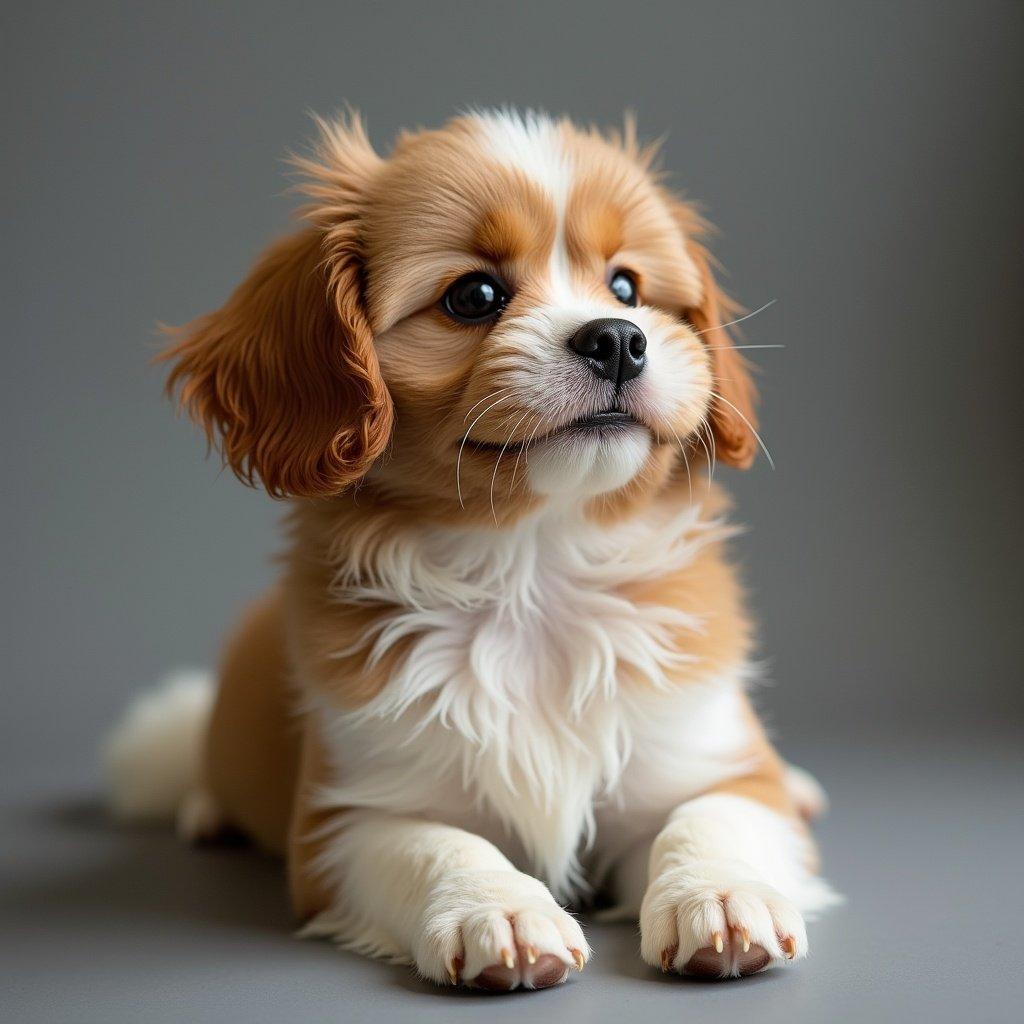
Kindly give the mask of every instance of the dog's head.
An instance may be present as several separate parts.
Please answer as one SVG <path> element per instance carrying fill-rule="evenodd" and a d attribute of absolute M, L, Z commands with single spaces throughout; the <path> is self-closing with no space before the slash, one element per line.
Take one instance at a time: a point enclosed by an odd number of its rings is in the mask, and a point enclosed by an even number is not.
<path fill-rule="evenodd" d="M 702 223 L 693 210 L 664 190 L 630 131 L 610 138 L 542 117 L 502 113 L 460 117 L 441 129 L 402 136 L 388 160 L 374 154 L 358 121 L 324 125 L 315 155 L 297 161 L 309 203 L 304 230 L 270 248 L 223 308 L 182 329 L 166 357 L 173 362 L 171 382 L 237 474 L 277 495 L 327 498 L 360 481 L 382 501 L 449 518 L 510 520 L 543 502 L 625 499 L 658 491 L 703 443 L 724 463 L 747 467 L 755 455 L 754 390 L 745 364 L 720 324 L 729 317 L 699 239 Z"/>

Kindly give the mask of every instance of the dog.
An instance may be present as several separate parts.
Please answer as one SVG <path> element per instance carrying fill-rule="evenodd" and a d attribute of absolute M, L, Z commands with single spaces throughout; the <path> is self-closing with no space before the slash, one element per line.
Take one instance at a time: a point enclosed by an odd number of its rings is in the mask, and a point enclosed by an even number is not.
<path fill-rule="evenodd" d="M 211 839 L 230 827 L 286 860 L 290 898 L 305 933 L 406 965 L 431 982 L 500 991 L 557 985 L 591 956 L 581 924 L 562 905 L 585 906 L 603 895 L 606 916 L 640 919 L 640 956 L 654 969 L 711 978 L 740 976 L 807 955 L 805 916 L 834 902 L 805 822 L 825 800 L 813 777 L 787 765 L 771 746 L 749 702 L 751 626 L 727 552 L 726 499 L 710 478 L 716 464 L 748 468 L 759 449 L 749 365 L 727 334 L 734 311 L 713 277 L 703 218 L 667 189 L 632 124 L 612 134 L 511 110 L 460 115 L 439 129 L 401 134 L 387 159 L 375 153 L 356 114 L 321 123 L 315 148 L 294 160 L 306 201 L 299 230 L 269 248 L 223 307 L 172 333 L 169 386 L 240 478 L 290 502 L 281 582 L 248 612 L 227 647 L 217 678 L 180 677 L 131 708 L 108 748 L 113 806 L 125 818 L 175 816 L 186 839 Z"/>

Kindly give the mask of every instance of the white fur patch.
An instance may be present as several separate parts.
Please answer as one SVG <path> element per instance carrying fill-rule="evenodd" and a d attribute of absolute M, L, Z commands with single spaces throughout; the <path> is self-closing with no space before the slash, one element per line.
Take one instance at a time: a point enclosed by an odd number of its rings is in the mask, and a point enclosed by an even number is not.
<path fill-rule="evenodd" d="M 651 448 L 651 436 L 643 427 L 617 431 L 604 438 L 582 437 L 556 437 L 539 445 L 528 466 L 531 487 L 537 494 L 548 495 L 569 494 L 579 497 L 593 496 L 613 491 L 627 484 L 642 468 Z"/>
<path fill-rule="evenodd" d="M 316 868 L 340 887 L 336 902 L 304 929 L 303 935 L 330 937 L 346 948 L 403 962 L 413 962 L 423 976 L 439 983 L 472 982 L 488 967 L 513 965 L 508 987 L 535 987 L 535 965 L 550 957 L 561 963 L 561 981 L 572 966 L 585 962 L 591 951 L 576 920 L 559 907 L 542 883 L 516 869 L 492 844 L 469 832 L 425 820 L 364 810 L 346 813 L 343 826 L 324 848 Z M 533 961 L 523 954 L 531 946 Z"/>
<path fill-rule="evenodd" d="M 500 162 L 519 169 L 548 194 L 563 219 L 572 185 L 572 172 L 562 145 L 558 125 L 545 114 L 532 111 L 519 112 L 506 109 L 495 111 L 474 112 L 473 116 L 480 125 L 490 155 Z"/>
<path fill-rule="evenodd" d="M 208 672 L 182 671 L 170 676 L 155 690 L 140 697 L 131 705 L 106 742 L 103 754 L 109 782 L 109 799 L 114 813 L 125 819 L 174 819 L 186 794 L 198 789 L 202 746 L 214 696 L 213 684 Z"/>
<path fill-rule="evenodd" d="M 809 871 L 808 841 L 805 835 L 795 824 L 761 803 L 733 794 L 710 794 L 688 802 L 674 812 L 652 851 L 652 875 L 658 870 L 659 857 L 665 864 L 684 853 L 687 858 L 699 861 L 720 859 L 739 860 L 757 877 L 780 892 L 803 913 L 815 913 L 836 902 L 836 897 L 824 880 Z"/>
<path fill-rule="evenodd" d="M 651 847 L 647 881 L 640 913 L 642 957 L 653 966 L 670 966 L 684 972 L 697 951 L 716 949 L 719 958 L 713 969 L 722 977 L 741 973 L 744 954 L 757 945 L 768 955 L 757 970 L 772 962 L 803 958 L 809 951 L 803 914 L 815 913 L 839 901 L 826 882 L 809 871 L 807 837 L 791 822 L 758 802 L 731 794 L 709 794 L 689 801 L 675 810 Z"/>

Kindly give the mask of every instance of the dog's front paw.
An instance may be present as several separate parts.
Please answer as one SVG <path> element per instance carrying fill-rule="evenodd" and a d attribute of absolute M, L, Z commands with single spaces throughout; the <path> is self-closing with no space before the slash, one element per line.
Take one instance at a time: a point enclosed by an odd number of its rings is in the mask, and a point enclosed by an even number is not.
<path fill-rule="evenodd" d="M 471 987 L 502 992 L 521 987 L 535 990 L 562 983 L 573 966 L 581 971 L 589 956 L 589 946 L 576 919 L 559 907 L 544 885 L 534 878 L 515 871 L 494 872 L 461 872 L 452 876 L 434 890 L 425 910 L 413 951 L 416 965 L 423 976 L 439 983 L 464 984 Z"/>
<path fill-rule="evenodd" d="M 776 962 L 804 957 L 807 952 L 806 930 L 802 917 L 789 900 L 772 887 L 758 880 L 742 863 L 723 860 L 697 862 L 669 869 L 650 883 L 641 907 L 641 952 L 644 960 L 653 966 L 703 978 L 727 978 L 756 973 Z"/>

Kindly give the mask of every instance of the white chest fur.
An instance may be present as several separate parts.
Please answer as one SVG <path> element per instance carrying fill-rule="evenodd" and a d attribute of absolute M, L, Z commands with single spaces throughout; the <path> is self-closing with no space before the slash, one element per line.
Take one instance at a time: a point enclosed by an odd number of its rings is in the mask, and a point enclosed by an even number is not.
<path fill-rule="evenodd" d="M 321 714 L 340 783 L 327 794 L 332 803 L 420 813 L 486 835 L 547 880 L 558 895 L 586 886 L 579 858 L 596 843 L 602 856 L 654 829 L 674 805 L 735 769 L 733 762 L 745 739 L 737 692 L 744 668 L 738 665 L 733 676 L 680 687 L 672 676 L 687 660 L 685 637 L 702 628 L 699 619 L 672 608 L 630 601 L 621 595 L 622 585 L 684 569 L 702 547 L 722 534 L 721 524 L 701 523 L 697 508 L 605 530 L 568 515 L 533 519 L 510 531 L 423 531 L 395 538 L 373 568 L 339 567 L 338 594 L 344 600 L 387 603 L 400 609 L 380 621 L 372 645 L 378 656 L 402 638 L 412 638 L 407 655 L 380 695 L 357 712 Z"/>

